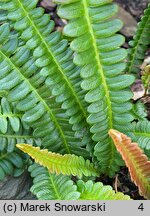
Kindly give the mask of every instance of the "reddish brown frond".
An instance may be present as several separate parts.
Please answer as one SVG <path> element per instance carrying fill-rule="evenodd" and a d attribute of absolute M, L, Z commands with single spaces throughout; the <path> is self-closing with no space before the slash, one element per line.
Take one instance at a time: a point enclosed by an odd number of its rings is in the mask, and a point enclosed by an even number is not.
<path fill-rule="evenodd" d="M 116 130 L 111 129 L 110 131 L 109 129 L 109 134 L 113 140 L 115 145 L 117 149 L 120 153 L 128 168 L 131 176 L 132 181 L 138 186 L 140 194 L 145 197 L 145 198 L 150 199 L 150 162 L 147 157 L 144 153 L 142 149 L 141 150 L 137 143 L 132 143 L 130 138 Z"/>

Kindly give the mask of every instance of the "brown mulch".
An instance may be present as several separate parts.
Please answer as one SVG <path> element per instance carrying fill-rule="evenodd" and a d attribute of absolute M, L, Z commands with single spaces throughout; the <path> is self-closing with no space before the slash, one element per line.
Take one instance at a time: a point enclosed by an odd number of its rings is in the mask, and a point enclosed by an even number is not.
<path fill-rule="evenodd" d="M 97 179 L 97 181 L 103 182 L 104 185 L 111 185 L 116 192 L 121 192 L 125 194 L 130 196 L 133 200 L 146 200 L 141 196 L 140 196 L 138 188 L 131 180 L 128 170 L 126 167 L 122 167 L 119 172 L 112 178 L 107 177 L 104 175 Z"/>

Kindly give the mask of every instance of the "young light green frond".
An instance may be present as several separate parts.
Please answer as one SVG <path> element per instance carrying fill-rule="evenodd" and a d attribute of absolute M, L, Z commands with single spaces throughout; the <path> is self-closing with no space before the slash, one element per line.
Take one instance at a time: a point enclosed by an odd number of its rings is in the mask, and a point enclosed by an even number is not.
<path fill-rule="evenodd" d="M 111 186 L 105 186 L 100 182 L 98 182 L 94 183 L 90 180 L 86 182 L 84 182 L 81 180 L 80 180 L 77 182 L 78 190 L 81 194 L 79 199 L 82 200 L 130 200 L 130 197 L 127 195 L 122 194 L 124 193 L 119 192 L 115 192 L 112 188 Z"/>
<path fill-rule="evenodd" d="M 76 200 L 79 198 L 80 194 L 77 190 L 77 187 L 73 182 L 69 176 L 65 176 L 61 174 L 60 175 L 52 174 L 48 171 L 48 169 L 41 166 L 35 163 L 34 163 L 28 169 L 31 174 L 31 175 L 33 178 L 33 185 L 30 190 L 39 200 Z"/>
<path fill-rule="evenodd" d="M 8 0 L 4 1 L 0 0 L 0 8 L 8 12 L 7 18 L 11 21 L 14 26 L 14 29 L 20 32 L 21 36 L 19 37 L 26 42 L 26 46 L 33 51 L 33 55 L 35 59 L 35 63 L 38 68 L 40 68 L 40 75 L 45 77 L 45 81 L 51 91 L 51 95 L 55 97 L 57 102 L 61 102 L 61 107 L 65 110 L 67 115 L 69 118 L 69 122 L 72 126 L 77 138 L 78 136 L 84 145 L 88 142 L 92 142 L 90 137 L 89 127 L 86 121 L 87 115 L 87 105 L 84 99 L 85 91 L 81 89 L 80 68 L 74 65 L 72 60 L 73 52 L 68 48 L 68 44 L 67 40 L 61 38 L 61 32 L 53 32 L 54 22 L 50 20 L 49 14 L 44 14 L 44 10 L 40 7 L 36 8 L 38 0 Z"/>
<path fill-rule="evenodd" d="M 133 119 L 133 117 L 130 111 L 132 108 L 130 101 L 132 94 L 129 87 L 134 81 L 134 76 L 123 74 L 126 65 L 124 61 L 127 55 L 126 50 L 119 47 L 124 43 L 124 36 L 115 33 L 120 30 L 122 26 L 122 22 L 120 20 L 111 18 L 117 13 L 117 6 L 110 0 L 97 1 L 93 0 L 88 1 L 86 0 L 68 0 L 59 1 L 54 1 L 61 4 L 58 10 L 59 16 L 68 20 L 67 24 L 64 28 L 64 34 L 74 39 L 71 43 L 71 48 L 76 52 L 74 56 L 74 63 L 77 65 L 82 67 L 81 72 L 81 76 L 83 80 L 81 84 L 82 89 L 88 92 L 85 97 L 85 99 L 89 104 L 88 110 L 89 114 L 87 120 L 91 127 L 90 131 L 93 133 L 93 140 L 97 143 L 95 147 L 95 155 L 99 161 L 101 172 L 108 173 L 111 177 L 119 169 L 119 165 L 122 165 L 121 160 L 111 140 L 108 135 L 108 130 L 111 128 L 118 128 L 122 125 L 130 123 Z"/>
<path fill-rule="evenodd" d="M 147 50 L 148 46 L 150 43 L 150 4 L 149 4 L 147 9 L 144 12 L 144 14 L 141 20 L 138 24 L 136 33 L 133 39 L 130 43 L 131 48 L 128 51 L 128 62 L 126 71 L 129 73 L 138 73 L 140 69 L 140 65 L 141 65 L 144 59 L 146 50 Z"/>
<path fill-rule="evenodd" d="M 39 147 L 34 147 L 30 145 L 26 144 L 17 144 L 17 147 L 24 152 L 29 154 L 35 161 L 36 162 L 43 166 L 48 168 L 48 170 L 52 173 L 60 174 L 69 175 L 79 176 L 81 178 L 83 174 L 86 176 L 97 176 L 98 174 L 98 172 L 91 162 L 88 160 L 85 161 L 83 157 L 79 157 L 75 155 L 72 155 L 68 154 L 62 155 L 52 152 L 48 152 L 48 150 L 46 149 L 41 149 L 41 151 Z"/>
<path fill-rule="evenodd" d="M 70 123 L 69 125 L 69 120 L 63 109 L 61 109 L 60 104 L 55 102 L 54 98 L 51 96 L 51 92 L 49 88 L 44 85 L 46 79 L 40 75 L 40 70 L 35 66 L 34 59 L 30 50 L 24 46 L 16 48 L 16 38 L 9 39 L 9 27 L 7 23 L 1 26 L 0 31 L 1 35 L 5 35 L 5 41 L 1 44 L 0 51 L 0 89 L 9 91 L 7 96 L 8 100 L 15 103 L 17 109 L 24 113 L 22 119 L 22 120 L 35 129 L 34 132 L 34 136 L 38 137 L 43 139 L 43 143 L 45 143 L 50 150 L 71 153 L 69 152 L 82 154 L 87 157 L 88 155 L 87 151 L 84 148 L 82 152 L 82 148 L 79 144 L 81 139 L 74 137 L 74 130 L 73 132 Z M 81 133 L 85 133 L 82 130 Z"/>

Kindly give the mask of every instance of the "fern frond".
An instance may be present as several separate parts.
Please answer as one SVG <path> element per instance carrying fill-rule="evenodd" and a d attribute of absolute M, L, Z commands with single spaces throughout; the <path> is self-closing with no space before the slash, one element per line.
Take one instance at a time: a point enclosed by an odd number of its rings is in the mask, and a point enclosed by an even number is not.
<path fill-rule="evenodd" d="M 0 10 L 0 24 L 4 23 L 7 19 L 7 12 L 2 10 Z"/>
<path fill-rule="evenodd" d="M 133 103 L 133 107 L 132 112 L 134 117 L 134 121 L 135 120 L 145 121 L 148 114 L 147 113 L 146 107 L 145 107 L 144 103 L 140 102 L 142 101 L 137 101 L 134 105 Z"/>
<path fill-rule="evenodd" d="M 45 81 L 45 77 L 41 77 L 39 69 L 35 66 L 33 57 L 29 49 L 25 47 L 21 47 L 17 48 L 17 39 L 14 37 L 11 38 L 9 31 L 9 25 L 6 23 L 0 27 L 0 31 L 1 35 L 5 35 L 4 40 L 1 45 L 0 50 L 0 89 L 9 91 L 7 96 L 8 100 L 16 103 L 16 108 L 24 113 L 22 120 L 34 128 L 34 136 L 38 137 L 43 139 L 43 142 L 50 150 L 70 153 L 71 152 L 75 154 L 82 154 L 87 157 L 88 155 L 87 151 L 83 148 L 79 145 L 80 139 L 75 137 L 70 124 L 68 122 L 68 118 L 58 103 L 56 103 L 54 99 L 51 95 L 50 89 L 44 85 Z"/>
<path fill-rule="evenodd" d="M 142 18 L 137 27 L 137 30 L 132 42 L 129 43 L 131 47 L 128 51 L 129 52 L 128 57 L 128 62 L 126 71 L 129 73 L 135 73 L 139 72 L 140 68 L 139 66 L 141 65 L 144 59 L 146 50 L 147 50 L 148 46 L 150 43 L 150 4 L 149 4 L 147 9 L 144 12 L 144 14 Z"/>
<path fill-rule="evenodd" d="M 130 200 L 130 197 L 119 192 L 115 193 L 110 186 L 105 186 L 100 182 L 94 183 L 91 181 L 86 182 L 86 183 L 81 180 L 77 181 L 77 184 L 75 185 L 69 176 L 63 176 L 61 173 L 60 175 L 52 174 L 45 168 L 35 163 L 34 163 L 28 169 L 31 174 L 33 178 L 33 185 L 30 190 L 35 195 L 36 195 L 39 200 Z"/>
<path fill-rule="evenodd" d="M 100 182 L 98 182 L 94 183 L 90 180 L 86 182 L 84 182 L 81 180 L 80 179 L 77 183 L 77 189 L 81 194 L 79 199 L 82 200 L 130 200 L 130 197 L 127 195 L 122 194 L 124 193 L 119 192 L 115 193 L 111 186 L 105 186 Z"/>
<path fill-rule="evenodd" d="M 62 155 L 52 152 L 48 152 L 48 150 L 46 149 L 41 149 L 41 151 L 39 147 L 34 147 L 30 145 L 26 144 L 17 144 L 16 146 L 21 150 L 24 152 L 29 154 L 35 161 L 36 162 L 43 166 L 48 168 L 51 173 L 61 174 L 60 173 L 67 175 L 73 174 L 71 175 L 82 177 L 83 173 L 86 176 L 97 176 L 98 174 L 97 170 L 94 167 L 92 163 L 88 160 L 85 161 L 83 157 L 79 157 L 75 155 L 72 155 L 68 154 Z"/>
<path fill-rule="evenodd" d="M 92 139 L 97 142 L 95 149 L 95 154 L 100 162 L 100 167 L 101 171 L 107 173 L 112 177 L 119 168 L 119 163 L 121 166 L 121 160 L 111 140 L 108 135 L 108 130 L 112 128 L 118 128 L 123 124 L 127 124 L 134 119 L 130 111 L 133 107 L 129 101 L 132 97 L 132 93 L 128 87 L 134 82 L 134 77 L 131 75 L 126 75 L 122 73 L 126 66 L 126 65 L 123 61 L 127 55 L 126 50 L 119 47 L 124 43 L 124 37 L 115 33 L 120 30 L 122 26 L 122 22 L 117 19 L 112 19 L 112 17 L 117 11 L 117 6 L 113 4 L 111 0 L 96 1 L 92 0 L 91 1 L 83 0 L 75 1 L 77 0 L 55 0 L 56 3 L 62 4 L 58 10 L 59 16 L 68 20 L 68 24 L 64 28 L 64 34 L 74 39 L 71 43 L 71 48 L 76 52 L 74 56 L 74 63 L 82 67 L 81 72 L 82 80 L 81 87 L 88 92 L 85 97 L 85 99 L 89 104 L 88 111 L 90 114 L 87 120 L 91 127 L 90 131 L 94 134 Z"/>
<path fill-rule="evenodd" d="M 0 151 L 4 151 L 5 150 L 10 153 L 11 152 L 13 152 L 16 144 L 22 142 L 26 143 L 26 142 L 30 144 L 40 146 L 41 144 L 41 139 L 39 138 L 32 137 L 34 136 L 32 134 L 33 132 L 31 128 L 29 129 L 25 129 L 21 127 L 18 132 L 11 131 L 13 130 L 11 128 L 9 124 L 8 129 L 6 134 L 0 133 Z"/>
<path fill-rule="evenodd" d="M 27 159 L 28 159 L 25 155 L 25 154 L 19 152 L 19 150 L 15 148 L 17 142 L 18 143 L 23 142 L 27 142 L 33 145 L 41 146 L 41 140 L 39 139 L 37 139 L 32 135 L 33 131 L 31 128 L 26 129 L 24 128 L 22 123 L 20 124 L 19 131 L 15 132 L 14 131 L 12 128 L 11 122 L 8 122 L 7 127 L 7 131 L 5 134 L 0 132 L 0 180 L 3 180 L 6 175 L 9 175 L 18 176 L 22 174 L 26 166 L 28 161 Z M 5 100 L 2 102 L 6 102 L 6 100 Z M 5 111 L 7 110 L 6 108 Z"/>
<path fill-rule="evenodd" d="M 52 174 L 45 168 L 35 163 L 34 164 L 30 166 L 28 170 L 33 178 L 33 185 L 30 190 L 35 195 L 36 195 L 39 200 L 76 200 L 79 198 L 80 194 L 77 190 L 77 187 L 73 182 L 69 176 L 65 176 L 61 174 L 60 175 Z"/>
<path fill-rule="evenodd" d="M 150 150 L 148 150 L 144 149 L 144 152 L 147 156 L 150 161 Z"/>
<path fill-rule="evenodd" d="M 17 113 L 15 109 L 16 108 L 12 106 L 4 96 L 1 100 L 0 109 L 0 131 L 5 134 L 6 133 L 8 128 L 8 124 L 10 123 L 11 127 L 14 132 L 18 132 L 20 127 L 20 119 L 22 118 L 22 114 Z"/>
<path fill-rule="evenodd" d="M 89 134 L 88 125 L 86 121 L 87 115 L 86 103 L 84 99 L 85 91 L 81 89 L 80 68 L 74 65 L 72 59 L 73 53 L 68 47 L 67 40 L 62 39 L 60 32 L 52 32 L 54 27 L 54 22 L 50 20 L 49 14 L 44 14 L 44 10 L 41 8 L 36 8 L 38 0 L 8 0 L 4 1 L 0 0 L 0 8 L 8 12 L 7 18 L 12 21 L 15 30 L 19 31 L 21 35 L 20 38 L 26 42 L 26 46 L 33 50 L 33 55 L 36 61 L 35 62 L 36 66 L 40 68 L 40 74 L 46 77 L 45 83 L 49 86 L 52 95 L 56 97 L 56 101 L 61 103 L 61 107 L 66 111 L 67 116 L 69 116 L 69 123 L 73 125 L 73 130 L 76 131 L 75 135 L 80 138 L 83 143 L 92 142 Z"/>
<path fill-rule="evenodd" d="M 145 198 L 150 199 L 150 162 L 147 157 L 140 148 L 139 148 L 137 143 L 132 143 L 130 138 L 123 134 L 118 131 L 111 129 L 109 132 L 110 136 L 111 136 L 118 151 L 119 151 L 123 158 L 129 170 L 131 177 L 132 181 L 138 186 L 140 194 L 145 197 Z"/>
<path fill-rule="evenodd" d="M 4 179 L 6 175 L 16 176 L 16 177 L 20 175 L 21 175 L 24 170 L 26 164 L 26 160 L 24 156 L 23 158 L 23 154 L 18 153 L 18 151 L 16 149 L 12 152 L 8 152 L 6 148 L 4 149 L 2 150 L 4 151 L 0 151 L 0 181 Z"/>
<path fill-rule="evenodd" d="M 141 148 L 145 150 L 149 150 L 150 152 L 150 122 L 148 121 L 138 121 L 140 122 L 136 123 L 135 122 L 130 125 L 126 128 L 124 130 L 127 135 L 131 137 L 133 141 L 138 143 Z"/>

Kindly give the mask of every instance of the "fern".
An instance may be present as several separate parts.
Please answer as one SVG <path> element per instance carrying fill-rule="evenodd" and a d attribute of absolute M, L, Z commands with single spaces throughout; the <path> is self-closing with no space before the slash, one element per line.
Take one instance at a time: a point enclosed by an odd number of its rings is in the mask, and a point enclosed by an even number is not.
<path fill-rule="evenodd" d="M 126 165 L 129 169 L 129 170 L 132 180 L 137 185 L 142 196 L 143 196 L 148 199 L 150 199 L 150 161 L 148 161 L 148 159 L 141 149 L 139 148 L 137 143 L 131 143 L 131 139 L 125 135 L 115 130 L 111 129 L 109 132 L 109 133 L 112 138 L 117 149 L 121 154 L 126 164 Z"/>
<path fill-rule="evenodd" d="M 43 200 L 128 200 L 131 198 L 130 197 L 119 192 L 115 193 L 110 186 L 105 186 L 100 182 L 94 183 L 91 181 L 84 182 L 81 180 L 77 181 L 76 186 L 75 184 L 70 178 L 69 176 L 58 175 L 49 173 L 49 172 L 46 168 L 42 167 L 39 165 L 34 163 L 34 164 L 29 167 L 29 173 L 30 171 L 32 178 L 33 176 L 33 181 L 34 185 L 31 187 L 31 191 L 38 199 Z"/>
<path fill-rule="evenodd" d="M 81 70 L 73 64 L 72 59 L 73 52 L 68 48 L 67 40 L 64 39 L 62 40 L 60 32 L 52 32 L 54 27 L 54 22 L 50 20 L 49 14 L 44 14 L 44 10 L 41 8 L 36 8 L 38 0 L 33 0 L 31 4 L 31 0 L 14 0 L 12 1 L 8 0 L 4 1 L 0 0 L 0 8 L 8 12 L 7 16 L 8 20 L 11 20 L 14 26 L 14 29 L 21 33 L 20 38 L 26 42 L 26 46 L 33 50 L 33 54 L 35 61 L 36 66 L 40 68 L 40 74 L 46 77 L 45 83 L 49 86 L 52 95 L 56 97 L 56 101 L 61 103 L 61 107 L 66 110 L 66 113 L 69 118 L 69 123 L 73 125 L 73 130 L 76 131 L 76 137 L 79 137 L 82 143 L 86 144 L 88 139 L 90 143 L 91 142 L 89 134 L 88 125 L 86 121 L 87 116 L 86 103 L 84 100 L 84 92 L 80 86 L 81 80 L 79 75 Z M 69 154 L 69 149 L 67 151 Z"/>
<path fill-rule="evenodd" d="M 137 73 L 140 69 L 140 67 L 139 67 L 142 63 L 145 55 L 146 49 L 147 51 L 148 46 L 150 43 L 149 37 L 150 33 L 150 3 L 145 11 L 140 23 L 138 23 L 137 30 L 135 35 L 133 39 L 134 40 L 130 42 L 130 45 L 131 47 L 128 52 L 129 52 L 128 57 L 128 63 L 126 71 L 129 73 Z"/>
<path fill-rule="evenodd" d="M 138 101 L 134 104 L 133 105 L 133 113 L 132 111 L 134 118 L 134 120 L 141 121 L 145 121 L 147 116 L 147 113 L 145 105 L 140 101 Z"/>
<path fill-rule="evenodd" d="M 1 62 L 0 63 L 0 89 L 9 91 L 7 98 L 10 102 L 15 102 L 17 109 L 25 113 L 21 119 L 34 128 L 34 136 L 41 138 L 43 138 L 43 142 L 52 150 L 70 153 L 71 151 L 79 155 L 82 151 L 84 156 L 89 156 L 86 150 L 81 151 L 82 148 L 78 145 L 80 140 L 75 137 L 70 125 L 67 123 L 68 119 L 64 112 L 51 96 L 51 92 L 49 88 L 44 85 L 45 80 L 46 79 L 40 76 L 40 72 L 34 63 L 34 59 L 32 58 L 30 50 L 24 46 L 17 49 L 17 43 L 16 38 L 11 38 L 9 32 L 9 26 L 7 23 L 1 26 L 1 35 L 5 34 L 5 40 L 2 45 L 0 49 Z"/>
<path fill-rule="evenodd" d="M 21 126 L 18 132 L 14 132 L 11 127 L 9 121 L 7 127 L 7 132 L 6 134 L 0 133 L 0 180 L 3 180 L 7 174 L 8 175 L 19 176 L 24 171 L 26 166 L 28 162 L 27 157 L 15 148 L 16 144 L 16 143 L 23 142 L 27 142 L 33 145 L 37 145 L 40 146 L 41 144 L 41 140 L 39 139 L 35 139 L 32 134 L 32 129 L 26 129 L 22 127 Z"/>
<path fill-rule="evenodd" d="M 16 177 L 23 173 L 24 170 L 27 164 L 27 157 L 16 149 L 15 146 L 17 142 L 27 142 L 31 144 L 40 145 L 41 145 L 41 143 L 40 139 L 35 139 L 32 134 L 33 132 L 31 128 L 27 127 L 27 125 L 23 123 L 21 125 L 21 120 L 22 114 L 18 113 L 16 109 L 15 108 L 14 104 L 10 104 L 4 96 L 1 100 L 0 111 L 1 111 L 0 120 L 0 180 L 4 179 L 6 175 L 12 175 Z"/>
<path fill-rule="evenodd" d="M 32 129 L 28 129 L 28 130 L 22 128 L 17 132 L 16 133 L 12 131 L 12 130 L 9 125 L 7 132 L 7 134 L 0 133 L 0 151 L 3 151 L 5 148 L 7 151 L 8 152 L 13 152 L 15 147 L 16 143 L 25 142 L 23 143 L 29 142 L 27 143 L 35 145 L 40 146 L 41 144 L 41 139 L 36 139 L 34 136 L 33 138 L 32 131 L 33 133 Z"/>
<path fill-rule="evenodd" d="M 0 18 L 0 24 L 1 24 L 7 20 L 7 13 L 5 11 L 1 11 L 0 9 L 0 15 L 1 13 Z"/>
<path fill-rule="evenodd" d="M 15 149 L 13 152 L 9 152 L 8 153 L 7 148 L 3 148 L 3 150 L 0 150 L 0 180 L 2 180 L 4 179 L 6 175 L 11 175 L 16 177 L 23 173 L 25 166 L 27 162 L 25 157 L 19 152 Z"/>
<path fill-rule="evenodd" d="M 33 176 L 33 184 L 34 184 L 31 188 L 31 192 L 35 195 L 36 195 L 38 199 L 43 200 L 75 200 L 79 198 L 80 194 L 77 190 L 77 188 L 69 176 L 65 176 L 61 174 L 60 175 L 52 174 L 45 168 L 35 163 L 29 167 L 29 173 L 30 171 L 32 178 Z"/>
<path fill-rule="evenodd" d="M 48 168 L 50 172 L 58 174 L 63 173 L 61 174 L 69 175 L 71 174 L 75 176 L 77 175 L 78 176 L 81 178 L 83 174 L 86 176 L 91 176 L 89 175 L 96 176 L 98 175 L 98 171 L 94 168 L 92 163 L 88 160 L 85 161 L 83 157 L 78 157 L 75 155 L 66 154 L 64 155 L 57 154 L 53 152 L 48 152 L 48 150 L 46 149 L 41 149 L 41 151 L 39 147 L 34 147 L 30 145 L 26 144 L 17 144 L 16 146 L 21 150 L 24 152 L 29 154 L 35 161 L 36 162 L 43 166 Z"/>
<path fill-rule="evenodd" d="M 18 148 L 31 156 L 34 160 L 47 168 L 34 164 L 30 166 L 29 171 L 34 179 L 34 184 L 31 189 L 32 193 L 36 195 L 38 199 L 80 199 L 127 200 L 131 198 L 121 193 L 115 193 L 110 186 L 105 186 L 100 182 L 95 182 L 101 173 L 113 177 L 124 162 L 108 133 L 112 136 L 129 169 L 132 178 L 142 194 L 149 199 L 149 164 L 148 159 L 139 148 L 140 146 L 149 158 L 150 154 L 149 134 L 150 127 L 144 105 L 139 101 L 134 105 L 131 100 L 132 94 L 130 88 L 135 78 L 131 73 L 137 72 L 136 68 L 143 59 L 148 44 L 149 30 L 149 5 L 144 14 L 129 52 L 127 66 L 126 62 L 127 52 L 120 47 L 124 42 L 124 37 L 117 33 L 122 26 L 122 22 L 112 17 L 117 13 L 117 6 L 110 0 L 56 0 L 59 5 L 58 13 L 61 17 L 66 19 L 67 23 L 63 30 L 64 36 L 59 32 L 55 31 L 53 22 L 48 14 L 44 14 L 44 9 L 37 7 L 38 0 L 0 0 L 0 131 L 0 179 L 4 179 L 7 174 L 16 176 L 22 173 L 25 167 L 29 165 L 30 158 L 16 148 L 16 144 Z M 142 77 L 147 93 L 149 86 L 149 66 L 147 66 Z M 125 136 L 131 136 L 132 140 L 139 143 L 139 147 Z M 72 179 L 72 175 L 77 176 L 83 180 Z M 129 74 L 125 74 L 126 65 L 128 69 Z M 28 145 L 16 143 L 29 143 Z M 122 143 L 119 147 L 117 142 Z M 127 134 L 122 134 L 116 130 Z M 146 169 L 144 163 L 148 166 Z"/>
<path fill-rule="evenodd" d="M 132 123 L 129 127 L 124 130 L 128 136 L 130 136 L 134 142 L 137 142 L 141 148 L 145 150 L 149 150 L 150 152 L 150 122 L 148 121 L 141 121 L 137 123 Z"/>
<path fill-rule="evenodd" d="M 9 122 L 11 126 L 11 127 L 14 132 L 18 132 L 20 127 L 20 120 L 22 116 L 21 114 L 16 113 L 15 108 L 11 106 L 11 104 L 9 103 L 5 97 L 4 96 L 1 100 L 0 111 L 0 131 L 5 134 L 7 132 L 8 124 Z"/>
<path fill-rule="evenodd" d="M 80 87 L 89 92 L 85 96 L 85 100 L 89 103 L 88 110 L 89 114 L 87 120 L 91 127 L 90 131 L 93 133 L 93 140 L 97 142 L 95 149 L 95 154 L 99 161 L 101 171 L 107 173 L 111 176 L 113 176 L 115 171 L 117 171 L 121 162 L 112 142 L 108 135 L 108 130 L 111 128 L 119 128 L 120 125 L 128 123 L 134 119 L 130 111 L 133 107 L 129 101 L 132 96 L 132 94 L 128 87 L 133 83 L 134 79 L 133 75 L 126 75 L 122 73 L 126 66 L 123 61 L 126 56 L 126 51 L 120 47 L 124 42 L 124 37 L 116 33 L 123 26 L 119 19 L 112 19 L 112 17 L 117 11 L 117 6 L 111 3 L 112 1 L 104 0 L 106 1 L 98 1 L 90 0 L 92 1 L 80 0 L 79 1 L 73 0 L 70 1 L 66 0 L 62 1 L 56 0 L 56 3 L 62 4 L 58 10 L 59 16 L 69 20 L 68 24 L 64 28 L 64 34 L 74 39 L 71 43 L 71 48 L 76 52 L 74 58 L 74 63 L 82 67 L 81 72 L 81 76 L 83 80 Z"/>
<path fill-rule="evenodd" d="M 82 200 L 130 200 L 130 197 L 120 192 L 115 193 L 115 191 L 109 186 L 105 186 L 100 182 L 94 183 L 90 180 L 86 182 L 86 183 L 81 180 L 80 180 L 77 182 L 78 190 L 81 194 L 79 199 Z"/>
<path fill-rule="evenodd" d="M 0 151 L 6 151 L 9 153 L 13 152 L 15 148 L 16 143 L 21 142 L 26 142 L 30 144 L 40 146 L 41 144 L 41 139 L 39 138 L 35 138 L 33 135 L 33 130 L 21 120 L 22 118 L 22 113 L 18 112 L 15 107 L 15 104 L 8 102 L 8 101 L 4 96 L 1 100 L 0 111 L 1 111 L 0 116 Z"/>

